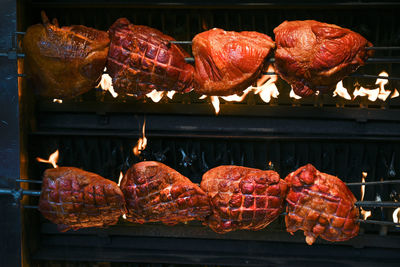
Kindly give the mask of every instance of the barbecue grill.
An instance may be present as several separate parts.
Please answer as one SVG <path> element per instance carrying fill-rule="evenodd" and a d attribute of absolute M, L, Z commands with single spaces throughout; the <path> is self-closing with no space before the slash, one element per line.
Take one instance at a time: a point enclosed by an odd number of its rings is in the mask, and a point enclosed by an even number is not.
<path fill-rule="evenodd" d="M 52 265 L 52 261 L 83 262 L 134 262 L 207 265 L 298 266 L 353 266 L 400 265 L 400 227 L 393 214 L 400 206 L 400 97 L 395 96 L 400 87 L 400 22 L 396 19 L 400 10 L 400 3 L 388 1 L 380 3 L 369 1 L 334 1 L 327 3 L 320 1 L 184 1 L 180 2 L 160 1 L 73 1 L 22 0 L 5 2 L 1 10 L 0 67 L 2 71 L 0 98 L 2 139 L 0 143 L 0 206 L 1 266 L 34 265 Z M 351 99 L 338 96 L 320 95 L 299 99 L 290 96 L 291 87 L 280 78 L 275 84 L 279 92 L 278 98 L 271 97 L 268 104 L 251 91 L 240 103 L 218 98 L 220 111 L 217 116 L 210 97 L 202 98 L 193 92 L 171 97 L 164 96 L 157 103 L 149 97 L 142 98 L 114 96 L 98 87 L 72 100 L 47 100 L 35 98 L 23 67 L 24 55 L 20 47 L 26 27 L 40 22 L 40 10 L 45 10 L 49 18 L 57 17 L 61 25 L 79 24 L 105 30 L 119 17 L 127 17 L 132 23 L 156 28 L 173 37 L 190 53 L 193 35 L 214 27 L 237 31 L 254 30 L 273 36 L 272 30 L 285 20 L 310 19 L 336 24 L 359 32 L 374 44 L 375 55 L 367 61 L 366 65 L 342 81 Z M 103 229 L 92 228 L 59 233 L 55 225 L 44 219 L 37 210 L 43 171 L 52 166 L 35 161 L 37 157 L 45 159 L 57 149 L 59 153 L 58 165 L 79 167 L 115 181 L 134 163 L 144 160 L 161 161 L 199 184 L 204 171 L 220 165 L 231 164 L 263 169 L 272 168 L 283 177 L 306 163 L 311 163 L 321 171 L 338 176 L 348 185 L 359 201 L 355 204 L 372 213 L 369 218 L 360 218 L 361 228 L 359 236 L 346 242 L 332 243 L 320 239 L 310 248 L 304 241 L 303 233 L 297 232 L 293 237 L 285 231 L 283 216 L 261 231 L 240 231 L 219 235 L 196 222 L 169 227 L 157 223 L 137 225 L 121 220 L 118 225 Z M 357 95 L 361 88 L 372 94 L 379 87 L 376 83 L 377 78 L 390 82 L 383 86 L 387 93 L 386 99 Z M 144 132 L 148 142 L 146 148 L 137 156 L 132 150 Z M 275 71 L 267 71 L 266 75 L 275 76 Z M 361 187 L 365 192 L 361 200 Z"/>

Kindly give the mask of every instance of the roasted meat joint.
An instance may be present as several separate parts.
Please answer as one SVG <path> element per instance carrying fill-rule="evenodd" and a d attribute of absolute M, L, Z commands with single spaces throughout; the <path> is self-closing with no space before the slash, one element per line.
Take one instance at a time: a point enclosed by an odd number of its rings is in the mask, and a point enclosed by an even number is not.
<path fill-rule="evenodd" d="M 70 229 L 76 230 L 81 228 L 92 227 L 103 227 L 117 223 L 120 216 L 125 213 L 125 202 L 124 197 L 117 184 L 96 174 L 84 171 L 80 169 L 72 167 L 58 167 L 60 168 L 49 169 L 45 171 L 43 179 L 42 189 L 39 202 L 39 209 L 44 217 L 57 224 L 60 231 L 66 231 Z"/>
<path fill-rule="evenodd" d="M 224 233 L 240 229 L 259 230 L 264 228 L 279 216 L 283 209 L 285 196 L 287 189 L 286 183 L 279 177 L 279 174 L 273 171 L 266 171 L 238 166 L 220 166 L 210 170 L 204 174 L 201 184 L 201 188 L 206 191 L 211 203 L 212 213 L 207 219 L 206 224 L 213 230 L 218 233 Z"/>
<path fill-rule="evenodd" d="M 400 2 L 392 0 L 274 1 L 143 1 L 9 0 L 2 4 L 0 46 L 0 133 L 0 266 L 47 267 L 149 267 L 216 266 L 375 267 L 398 267 L 400 262 L 400 45 Z"/>
<path fill-rule="evenodd" d="M 306 237 L 307 244 L 312 245 L 318 236 L 329 241 L 345 241 L 357 235 L 359 231 L 359 223 L 357 222 L 359 215 L 359 211 L 355 205 L 356 199 L 353 194 L 345 184 L 337 177 L 324 173 L 319 172 L 313 165 L 308 164 L 289 174 L 285 179 L 288 185 L 289 191 L 286 197 L 287 204 L 285 220 L 288 233 L 292 233 L 298 230 L 303 230 Z"/>

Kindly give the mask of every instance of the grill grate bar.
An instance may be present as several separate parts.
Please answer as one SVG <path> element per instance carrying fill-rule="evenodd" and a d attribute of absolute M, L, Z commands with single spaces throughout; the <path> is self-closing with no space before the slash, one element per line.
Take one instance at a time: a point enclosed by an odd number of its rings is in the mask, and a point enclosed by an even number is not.
<path fill-rule="evenodd" d="M 387 221 L 371 220 L 357 219 L 357 222 L 369 224 L 381 225 L 386 226 L 400 227 L 400 223 L 398 223 Z M 23 205 L 23 208 L 30 209 L 38 209 L 38 206 L 34 205 Z M 285 212 L 281 213 L 281 216 L 288 215 L 286 214 L 288 213 Z"/>
<path fill-rule="evenodd" d="M 376 208 L 374 207 L 391 208 L 395 208 L 400 207 L 400 202 L 391 202 L 373 201 L 357 201 L 355 204 L 356 206 L 361 207 Z"/>

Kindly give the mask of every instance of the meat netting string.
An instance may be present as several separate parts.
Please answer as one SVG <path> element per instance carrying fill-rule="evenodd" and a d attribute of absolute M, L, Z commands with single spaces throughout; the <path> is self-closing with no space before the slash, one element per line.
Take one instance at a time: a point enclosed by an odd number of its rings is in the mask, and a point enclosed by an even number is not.
<path fill-rule="evenodd" d="M 368 208 L 400 208 L 400 202 L 394 201 L 366 201 L 358 201 L 354 204 L 361 209 L 363 207 Z M 0 194 L 8 194 L 21 197 L 25 195 L 39 197 L 41 192 L 34 190 L 27 190 L 21 189 L 17 191 L 9 189 L 0 189 Z M 385 184 L 400 184 L 400 178 L 395 180 L 379 181 L 367 182 L 345 183 L 346 185 L 351 187 L 356 186 L 373 186 Z M 375 220 L 361 219 L 356 220 L 361 223 L 381 225 L 382 226 L 387 226 L 400 227 L 400 223 L 392 221 Z M 31 180 L 17 179 L 16 182 L 32 183 L 39 184 L 43 182 L 39 180 Z M 38 209 L 38 206 L 34 205 L 23 205 L 24 208 L 33 209 Z M 281 215 L 287 215 L 284 211 Z"/>

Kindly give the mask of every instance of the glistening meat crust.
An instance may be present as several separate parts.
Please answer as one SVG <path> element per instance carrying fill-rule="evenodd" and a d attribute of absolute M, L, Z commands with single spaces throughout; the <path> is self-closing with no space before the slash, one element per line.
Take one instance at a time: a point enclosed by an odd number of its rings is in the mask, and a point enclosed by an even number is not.
<path fill-rule="evenodd" d="M 124 197 L 117 184 L 96 174 L 72 167 L 58 167 L 60 168 L 47 169 L 44 173 L 42 188 L 39 203 L 39 209 L 43 216 L 58 225 L 59 231 L 66 231 L 70 229 L 76 230 L 80 228 L 91 227 L 101 227 L 116 224 L 120 216 L 125 213 L 125 202 Z"/>
<path fill-rule="evenodd" d="M 204 220 L 204 217 L 210 214 L 210 208 L 209 201 L 205 192 L 187 178 L 171 168 L 159 162 L 149 161 L 145 161 L 133 165 L 126 173 L 121 182 L 121 189 L 125 196 L 128 211 L 127 216 L 127 220 L 138 223 L 155 222 L 161 221 L 165 224 L 172 225 L 193 220 Z"/>
<path fill-rule="evenodd" d="M 364 64 L 368 57 L 373 56 L 373 51 L 364 49 L 373 45 L 359 34 L 352 31 L 335 25 L 323 23 L 312 20 L 305 21 L 285 21 L 277 27 L 274 30 L 277 49 L 275 53 L 275 67 L 281 78 L 287 81 L 293 88 L 294 92 L 298 95 L 303 97 L 311 95 L 318 91 L 322 93 L 332 92 L 335 88 L 336 84 Z"/>
<path fill-rule="evenodd" d="M 289 174 L 285 179 L 290 189 L 286 198 L 287 202 L 287 214 L 285 218 L 287 230 L 291 234 L 298 230 L 303 230 L 306 237 L 306 241 L 309 245 L 313 244 L 318 236 L 329 241 L 344 241 L 354 237 L 359 233 L 359 224 L 357 220 L 359 216 L 359 212 L 355 205 L 356 199 L 352 193 L 344 183 L 338 178 L 334 176 L 319 172 L 313 165 L 309 164 Z"/>
<path fill-rule="evenodd" d="M 279 176 L 279 174 L 273 171 L 266 171 L 238 166 L 220 166 L 210 170 L 203 175 L 201 184 L 201 188 L 206 191 L 210 199 L 212 208 L 212 215 L 207 218 L 206 223 L 211 229 L 218 233 L 224 233 L 240 229 L 259 230 L 265 227 L 278 217 L 282 211 L 287 190 L 287 185 Z"/>
<path fill-rule="evenodd" d="M 33 80 L 37 94 L 43 97 L 50 98 L 71 98 L 84 93 L 95 87 L 99 82 L 105 66 L 110 42 L 107 33 L 102 31 L 80 25 L 75 25 L 67 27 L 58 27 L 58 24 L 51 24 L 43 12 L 42 16 L 44 24 L 37 24 L 29 27 L 23 39 L 23 49 L 25 53 L 25 61 L 26 69 L 29 78 Z"/>
<path fill-rule="evenodd" d="M 186 63 L 185 58 L 189 56 L 180 46 L 169 42 L 176 40 L 171 37 L 162 33 L 155 29 L 145 26 L 131 24 L 126 18 L 120 18 L 109 28 L 109 34 L 111 41 L 107 64 L 107 70 L 113 80 L 113 87 L 117 93 L 130 94 L 141 96 L 154 90 L 161 91 L 170 91 L 187 92 L 193 89 L 193 66 Z"/>
<path fill-rule="evenodd" d="M 200 94 L 211 95 L 231 95 L 236 93 L 240 94 L 248 87 L 253 84 L 260 75 L 266 64 L 266 58 L 275 45 L 270 37 L 262 33 L 245 31 L 241 32 L 225 31 L 221 29 L 216 28 L 198 34 L 193 38 L 192 50 L 195 60 L 195 91 Z"/>

